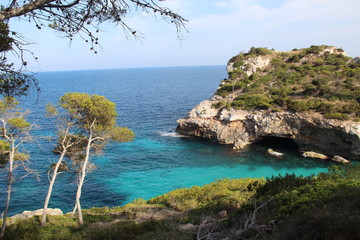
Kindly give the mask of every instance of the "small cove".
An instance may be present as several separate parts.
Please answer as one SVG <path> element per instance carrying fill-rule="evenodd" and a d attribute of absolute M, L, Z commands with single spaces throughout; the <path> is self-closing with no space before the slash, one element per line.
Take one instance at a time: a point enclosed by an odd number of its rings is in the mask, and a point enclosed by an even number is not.
<path fill-rule="evenodd" d="M 226 77 L 225 66 L 204 66 L 202 67 L 180 67 L 96 70 L 39 73 L 38 76 L 42 90 L 38 99 L 35 93 L 20 100 L 23 108 L 30 110 L 29 121 L 37 124 L 38 128 L 33 134 L 37 136 L 55 136 L 54 122 L 44 117 L 46 102 L 56 103 L 65 92 L 83 92 L 102 95 L 116 103 L 119 116 L 118 123 L 133 130 L 136 135 L 136 141 L 123 144 L 110 143 L 102 156 L 94 156 L 93 161 L 97 166 L 97 170 L 87 175 L 87 179 L 82 197 L 83 208 L 123 205 L 137 198 L 148 199 L 175 189 L 197 185 L 203 185 L 222 178 L 265 177 L 287 173 L 308 176 L 326 170 L 330 163 L 302 158 L 294 149 L 282 148 L 285 155 L 282 159 L 267 154 L 267 145 L 257 144 L 239 152 L 233 151 L 231 147 L 191 138 L 180 138 L 170 132 L 176 128 L 176 120 L 185 116 L 196 104 L 212 96 L 220 81 Z M 44 138 L 38 138 L 37 144 L 28 146 L 31 156 L 31 167 L 39 172 L 41 182 L 30 176 L 14 184 L 10 213 L 12 215 L 27 210 L 34 210 L 42 207 L 48 183 L 47 172 L 49 163 L 58 160 L 52 153 L 54 142 Z M 57 180 L 49 207 L 61 208 L 65 212 L 71 211 L 73 205 L 76 185 L 73 173 L 63 173 Z M 0 184 L 0 192 L 4 193 L 6 185 Z M 5 183 L 5 176 L 1 172 L 0 182 Z M 4 200 L 5 194 L 0 194 L 0 202 Z"/>

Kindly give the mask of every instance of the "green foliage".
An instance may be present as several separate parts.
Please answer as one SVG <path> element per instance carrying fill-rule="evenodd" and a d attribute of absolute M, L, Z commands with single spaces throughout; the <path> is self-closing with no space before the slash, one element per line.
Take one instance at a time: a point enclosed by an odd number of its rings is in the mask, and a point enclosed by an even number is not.
<path fill-rule="evenodd" d="M 292 175 L 288 175 L 284 177 L 277 177 L 269 179 L 265 185 L 257 192 L 256 197 L 259 199 L 273 199 L 274 203 L 272 205 L 272 217 L 279 219 L 290 215 L 299 213 L 307 209 L 332 202 L 333 199 L 346 193 L 350 193 L 355 190 L 360 192 L 360 165 L 351 165 L 347 166 L 336 166 L 329 168 L 329 173 L 324 173 L 320 174 L 316 177 L 303 178 Z"/>
<path fill-rule="evenodd" d="M 84 93 L 67 93 L 61 97 L 59 102 L 62 108 L 68 111 L 70 118 L 75 120 L 79 127 L 83 128 L 85 130 L 89 130 L 93 124 L 93 131 L 100 132 L 106 130 L 116 124 L 116 118 L 117 116 L 115 104 L 102 96 L 96 95 L 91 95 Z"/>
<path fill-rule="evenodd" d="M 8 96 L 0 100 L 0 117 L 2 121 L 2 125 L 0 129 L 1 136 L 0 143 L 0 163 L 3 164 L 7 163 L 10 159 L 11 143 L 12 141 L 16 146 L 15 142 L 17 142 L 20 137 L 23 138 L 22 141 L 29 141 L 27 134 L 31 125 L 25 119 L 25 115 L 18 106 L 19 103 L 14 97 Z M 23 161 L 27 160 L 31 157 L 27 154 L 19 152 L 19 148 L 14 149 L 14 161 L 18 160 Z"/>
<path fill-rule="evenodd" d="M 29 155 L 25 153 L 23 153 L 17 152 L 14 156 L 14 160 L 17 161 L 24 161 L 30 159 L 30 155 Z"/>
<path fill-rule="evenodd" d="M 46 106 L 46 112 L 48 117 L 54 117 L 60 114 L 59 113 L 59 112 L 57 108 L 53 104 L 49 103 L 47 103 Z"/>
<path fill-rule="evenodd" d="M 221 100 L 217 102 L 213 104 L 212 103 L 212 107 L 217 109 L 225 107 L 227 103 L 225 102 L 227 101 Z"/>
<path fill-rule="evenodd" d="M 8 158 L 9 158 L 8 154 L 10 150 L 10 143 L 4 140 L 0 139 L 0 164 L 6 164 L 8 162 Z"/>
<path fill-rule="evenodd" d="M 13 118 L 12 118 L 8 120 L 8 124 L 13 128 L 15 128 L 22 129 L 30 127 L 30 123 L 29 123 L 22 117 L 15 117 Z"/>
<path fill-rule="evenodd" d="M 325 116 L 325 118 L 332 119 L 345 120 L 349 120 L 350 118 L 348 114 L 340 113 L 327 113 L 323 116 Z"/>
<path fill-rule="evenodd" d="M 264 183 L 264 179 L 255 179 L 245 178 L 243 179 L 233 179 L 235 180 L 226 179 L 220 180 L 216 182 L 205 185 L 203 187 L 193 186 L 192 188 L 184 189 L 178 189 L 158 197 L 153 198 L 148 201 L 151 204 L 162 204 L 181 211 L 194 209 L 201 207 L 205 207 L 210 205 L 218 209 L 218 205 L 224 208 L 233 208 L 239 206 L 255 194 L 257 188 Z"/>
<path fill-rule="evenodd" d="M 360 209 L 356 199 L 360 199 L 360 193 L 359 189 L 353 189 L 353 192 L 339 193 L 324 204 L 320 204 L 297 214 L 292 215 L 286 218 L 286 219 L 277 229 L 273 234 L 268 236 L 266 239 L 282 240 L 289 239 L 299 240 L 306 239 L 358 239 L 360 235 L 360 228 L 358 228 L 360 221 L 360 216 L 358 213 Z"/>
<path fill-rule="evenodd" d="M 18 106 L 19 102 L 13 97 L 9 96 L 5 96 L 2 101 L 1 99 L 0 102 L 0 113 L 3 114 L 6 112 L 14 110 Z"/>
<path fill-rule="evenodd" d="M 351 164 L 346 166 L 334 165 L 327 171 L 316 176 L 305 177 L 288 174 L 284 176 L 277 176 L 266 179 L 224 179 L 199 187 L 195 186 L 187 189 L 179 189 L 149 200 L 139 199 L 125 206 L 112 208 L 107 207 L 84 210 L 85 225 L 80 229 L 76 223 L 76 219 L 67 215 L 61 216 L 50 216 L 46 226 L 40 227 L 38 217 L 12 222 L 5 234 L 4 239 L 135 239 L 170 239 L 177 240 L 194 239 L 191 234 L 184 233 L 178 230 L 178 224 L 190 222 L 197 225 L 204 217 L 213 217 L 213 221 L 217 221 L 216 216 L 220 210 L 228 210 L 230 217 L 225 221 L 221 219 L 219 231 L 224 231 L 224 237 L 239 229 L 239 224 L 243 224 L 244 217 L 255 216 L 257 225 L 265 226 L 270 221 L 276 220 L 276 226 L 270 233 L 261 232 L 262 239 L 359 239 L 360 231 L 358 227 L 360 223 L 360 206 L 358 202 L 360 195 L 360 164 Z M 150 216 L 163 210 L 165 206 L 187 213 L 181 217 L 169 218 L 156 221 L 149 218 L 145 222 L 143 216 Z M 236 237 L 246 239 L 259 235 L 259 231 L 251 232 Z M 267 203 L 264 208 L 253 210 L 265 202 Z"/>
<path fill-rule="evenodd" d="M 255 48 L 256 47 L 251 47 L 251 48 L 247 54 L 243 54 L 246 56 L 251 55 L 259 56 L 259 55 L 261 56 L 268 55 L 273 53 L 273 51 L 266 48 L 261 47 Z"/>
<path fill-rule="evenodd" d="M 286 192 L 293 189 L 293 188 L 300 187 L 313 182 L 315 180 L 311 177 L 296 176 L 295 174 L 287 174 L 284 176 L 273 176 L 269 178 L 266 179 L 266 183 L 258 189 L 255 198 L 257 197 L 259 198 L 265 196 L 273 196 L 280 193 L 285 192 Z"/>
<path fill-rule="evenodd" d="M 134 132 L 128 129 L 129 128 L 121 127 L 116 127 L 118 126 L 111 128 L 109 135 L 111 136 L 111 140 L 119 142 L 129 142 L 134 140 L 135 136 Z"/>
<path fill-rule="evenodd" d="M 237 58 L 233 65 L 234 68 L 238 68 L 242 66 L 244 64 L 244 60 L 243 57 L 239 57 L 238 60 Z"/>
<path fill-rule="evenodd" d="M 306 48 L 301 51 L 304 52 L 306 53 L 304 54 L 318 54 L 322 51 L 327 47 L 329 46 L 323 45 L 313 45 L 311 46 L 309 47 L 311 48 Z"/>
<path fill-rule="evenodd" d="M 0 22 L 0 52 L 8 51 L 12 49 L 12 44 L 14 41 L 14 39 L 9 36 L 10 30 L 9 32 L 9 27 L 6 23 L 2 22 Z"/>
<path fill-rule="evenodd" d="M 235 70 L 228 72 L 229 78 L 231 80 L 240 79 L 242 79 L 246 78 L 246 75 L 244 71 L 239 69 L 235 69 Z"/>
<path fill-rule="evenodd" d="M 142 223 L 128 222 L 121 222 L 114 224 L 111 228 L 99 229 L 90 229 L 87 233 L 91 238 L 89 239 L 95 239 L 103 240 L 105 236 L 107 240 L 109 239 L 130 240 L 128 239 L 136 240 L 157 239 L 180 240 L 189 240 L 193 239 L 191 235 L 180 231 L 177 229 L 172 229 L 166 226 L 166 224 L 159 221 L 147 221 Z"/>
<path fill-rule="evenodd" d="M 287 103 L 289 98 L 288 96 L 291 92 L 291 88 L 289 87 L 283 87 L 279 88 L 275 88 L 271 90 L 271 98 L 273 99 L 273 103 L 279 106 L 286 106 Z"/>
<path fill-rule="evenodd" d="M 272 100 L 269 98 L 263 95 L 257 95 L 241 95 L 234 99 L 232 106 L 236 108 L 251 109 L 268 109 L 271 105 Z"/>
<path fill-rule="evenodd" d="M 290 100 L 292 101 L 288 101 L 288 107 L 292 110 L 296 112 L 301 112 L 309 110 L 315 109 L 320 106 L 320 102 L 316 101 L 302 100 Z"/>
<path fill-rule="evenodd" d="M 91 95 L 84 93 L 66 93 L 60 99 L 59 103 L 61 108 L 67 111 L 64 117 L 59 116 L 60 112 L 56 107 L 50 104 L 46 106 L 48 114 L 54 116 L 59 117 L 68 124 L 76 126 L 76 128 L 84 130 L 88 133 L 92 131 L 104 139 L 109 139 L 120 142 L 128 142 L 133 140 L 135 136 L 133 132 L 127 128 L 116 126 L 116 120 L 117 116 L 115 104 L 107 99 L 103 96 L 95 95 Z M 83 135 L 72 134 L 71 136 L 60 136 L 58 141 L 60 145 L 64 137 L 71 138 L 70 141 L 74 142 L 72 147 L 68 152 L 82 151 L 87 142 L 87 136 Z M 61 149 L 56 149 L 57 153 L 61 152 Z"/>
<path fill-rule="evenodd" d="M 232 62 L 240 64 L 246 65 L 246 60 L 257 55 L 268 55 L 271 61 L 269 65 L 260 70 L 260 68 L 250 76 L 246 76 L 243 72 L 238 69 L 229 73 L 229 78 L 237 81 L 231 82 L 227 81 L 221 85 L 217 91 L 218 95 L 225 97 L 234 92 L 238 95 L 247 95 L 248 97 L 243 96 L 231 103 L 232 107 L 249 109 L 250 107 L 265 109 L 290 109 L 294 111 L 314 111 L 326 114 L 328 118 L 358 120 L 360 115 L 360 81 L 360 64 L 351 61 L 351 58 L 342 55 L 343 49 L 333 49 L 334 53 L 325 50 L 330 46 L 321 45 L 286 53 L 282 52 L 275 52 L 267 49 L 259 48 L 251 48 L 249 53 L 238 55 L 232 58 Z M 256 104 L 257 99 L 252 98 L 253 95 L 261 95 L 266 96 L 271 99 Z M 251 104 L 246 103 L 245 99 L 250 101 Z"/>

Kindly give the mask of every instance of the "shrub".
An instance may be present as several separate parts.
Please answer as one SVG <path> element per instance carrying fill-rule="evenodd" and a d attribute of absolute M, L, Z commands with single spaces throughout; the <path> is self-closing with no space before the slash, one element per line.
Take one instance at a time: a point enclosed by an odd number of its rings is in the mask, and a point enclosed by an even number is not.
<path fill-rule="evenodd" d="M 223 208 L 233 208 L 240 204 L 245 202 L 255 194 L 256 189 L 262 185 L 265 180 L 261 179 L 256 179 L 245 178 L 241 179 L 236 179 L 232 180 L 228 179 L 224 179 L 202 186 L 204 187 L 193 186 L 192 188 L 182 189 L 178 189 L 163 195 L 150 199 L 148 202 L 152 204 L 163 204 L 172 208 L 183 211 L 211 205 L 218 208 L 218 204 L 223 203 Z"/>
<path fill-rule="evenodd" d="M 244 64 L 244 62 L 242 58 L 240 59 L 239 59 L 236 61 L 235 62 L 233 65 L 234 68 L 238 68 Z"/>
<path fill-rule="evenodd" d="M 227 101 L 221 100 L 220 101 L 213 104 L 212 103 L 212 107 L 218 109 L 226 106 L 227 103 L 225 102 Z"/>
<path fill-rule="evenodd" d="M 260 56 L 271 54 L 273 53 L 273 51 L 266 48 L 258 47 L 259 48 L 251 47 L 250 51 L 246 54 L 245 55 L 245 56 L 250 55 L 257 55 L 255 56 L 262 55 Z"/>
<path fill-rule="evenodd" d="M 236 98 L 235 99 L 232 104 L 233 107 L 243 109 L 268 109 L 271 105 L 272 99 L 269 98 L 263 95 L 256 94 L 254 95 L 241 95 Z"/>
<path fill-rule="evenodd" d="M 340 113 L 326 113 L 324 117 L 330 119 L 346 120 L 349 120 L 350 118 L 348 114 Z"/>
<path fill-rule="evenodd" d="M 241 79 L 247 78 L 247 76 L 244 71 L 239 69 L 235 69 L 235 70 L 228 72 L 229 79 L 233 80 L 236 79 L 240 78 Z"/>

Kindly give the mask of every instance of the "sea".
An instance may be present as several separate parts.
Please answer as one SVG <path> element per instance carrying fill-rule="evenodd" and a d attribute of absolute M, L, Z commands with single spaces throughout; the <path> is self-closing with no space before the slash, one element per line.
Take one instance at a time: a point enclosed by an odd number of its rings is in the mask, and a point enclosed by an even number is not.
<path fill-rule="evenodd" d="M 330 164 L 329 162 L 304 158 L 295 149 L 278 144 L 276 149 L 286 154 L 281 159 L 267 154 L 268 145 L 260 144 L 250 146 L 241 151 L 234 151 L 230 146 L 222 145 L 196 138 L 179 136 L 174 131 L 177 125 L 177 119 L 184 118 L 193 107 L 214 94 L 221 80 L 227 77 L 226 66 L 193 66 L 191 67 L 168 67 L 70 71 L 52 72 L 41 72 L 36 75 L 41 88 L 41 93 L 31 92 L 28 96 L 19 98 L 23 110 L 29 110 L 28 121 L 34 125 L 32 132 L 35 141 L 24 145 L 31 157 L 28 167 L 32 170 L 32 174 L 28 174 L 19 168 L 16 172 L 16 180 L 13 186 L 9 215 L 42 208 L 49 183 L 49 165 L 56 162 L 59 157 L 52 152 L 56 142 L 56 123 L 50 118 L 46 117 L 45 107 L 47 103 L 56 104 L 63 93 L 74 92 L 102 95 L 116 103 L 118 115 L 118 125 L 127 127 L 136 133 L 135 141 L 127 143 L 109 143 L 101 155 L 92 155 L 91 161 L 97 168 L 86 176 L 81 201 L 83 208 L 124 205 L 138 198 L 149 199 L 176 189 L 202 185 L 225 178 L 266 178 L 279 175 L 292 174 L 307 176 L 326 171 Z M 72 171 L 59 174 L 55 184 L 49 207 L 62 209 L 65 213 L 71 211 L 74 205 L 76 188 L 76 176 Z M 4 210 L 6 191 L 6 172 L 3 167 L 0 171 L 0 212 Z"/>

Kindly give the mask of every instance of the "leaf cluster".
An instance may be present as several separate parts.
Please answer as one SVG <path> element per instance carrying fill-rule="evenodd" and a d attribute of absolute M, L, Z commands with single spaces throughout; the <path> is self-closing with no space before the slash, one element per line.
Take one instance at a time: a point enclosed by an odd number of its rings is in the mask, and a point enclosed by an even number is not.
<path fill-rule="evenodd" d="M 69 115 L 69 119 L 75 123 L 78 127 L 84 130 L 89 131 L 91 127 L 96 132 L 100 132 L 105 131 L 113 127 L 116 123 L 116 118 L 117 116 L 115 104 L 102 96 L 96 95 L 91 95 L 84 93 L 66 93 L 60 99 L 59 103 L 61 107 L 67 111 Z"/>

